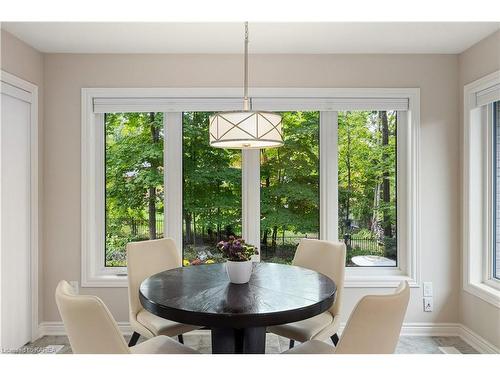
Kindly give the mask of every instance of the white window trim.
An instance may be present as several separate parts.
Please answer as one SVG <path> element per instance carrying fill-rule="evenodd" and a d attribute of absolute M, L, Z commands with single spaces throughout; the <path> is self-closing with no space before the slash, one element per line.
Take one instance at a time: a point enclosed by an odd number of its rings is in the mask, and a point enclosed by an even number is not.
<path fill-rule="evenodd" d="M 485 164 L 486 170 L 486 187 L 485 192 L 486 196 L 487 218 L 487 224 L 486 233 L 488 240 L 487 245 L 487 252 L 482 263 L 483 267 L 483 281 L 487 286 L 497 290 L 500 297 L 500 280 L 494 277 L 494 267 L 495 231 L 494 232 L 496 210 L 494 196 L 496 193 L 493 188 L 494 184 L 495 174 L 493 161 L 495 148 L 494 144 L 496 141 L 494 135 L 494 110 L 493 103 L 489 103 L 484 105 L 486 125 L 486 145 L 485 150 L 487 163 Z M 496 98 L 500 100 L 500 95 Z M 487 90 L 490 92 L 493 90 Z"/>
<path fill-rule="evenodd" d="M 463 168 L 463 248 L 463 264 L 462 275 L 463 289 L 468 292 L 495 306 L 500 308 L 500 290 L 498 281 L 492 279 L 491 260 L 493 249 L 492 227 L 493 223 L 492 184 L 493 175 L 491 158 L 492 154 L 492 123 L 491 102 L 500 98 L 500 71 L 497 71 L 478 80 L 464 86 L 464 113 L 463 146 L 464 151 Z M 488 101 L 485 98 L 484 92 L 488 93 Z"/>
<path fill-rule="evenodd" d="M 404 178 L 398 177 L 398 197 L 405 197 L 398 200 L 398 267 L 356 268 L 347 268 L 345 287 L 395 287 L 402 280 L 407 280 L 412 287 L 420 287 L 420 245 L 419 171 L 420 93 L 419 88 L 362 88 L 356 89 L 318 88 L 250 88 L 250 95 L 256 108 L 278 110 L 320 110 L 320 234 L 322 239 L 337 241 L 337 215 L 328 215 L 328 212 L 337 212 L 337 111 L 363 109 L 398 110 L 398 126 L 407 126 L 407 136 L 403 138 L 398 127 L 398 150 L 404 149 L 408 151 L 402 159 L 398 156 L 398 173 L 405 172 Z M 170 184 L 165 197 L 165 234 L 175 240 L 182 252 L 182 147 L 182 110 L 203 111 L 237 109 L 241 104 L 241 90 L 231 88 L 82 88 L 82 208 L 82 287 L 127 287 L 126 276 L 116 275 L 127 271 L 123 268 L 104 269 L 103 237 L 96 244 L 97 207 L 101 198 L 104 205 L 104 191 L 98 189 L 96 176 L 103 176 L 103 166 L 96 166 L 96 125 L 104 119 L 103 113 L 112 107 L 116 111 L 165 111 L 165 180 Z M 245 150 L 242 156 L 242 228 L 243 236 L 251 243 L 259 244 L 260 236 L 260 212 L 259 153 L 254 150 Z M 95 256 L 98 246 L 102 248 L 101 255 Z M 100 142 L 99 147 L 103 150 L 105 145 Z M 103 204 L 98 211 L 103 212 Z"/>
<path fill-rule="evenodd" d="M 182 259 L 182 228 L 183 206 L 182 196 L 183 192 L 182 144 L 183 143 L 182 120 L 182 112 L 166 112 L 164 115 L 164 160 L 168 162 L 168 168 L 164 168 L 164 182 L 169 181 L 168 189 L 166 189 L 164 207 L 169 209 L 164 209 L 165 235 L 173 239 Z"/>

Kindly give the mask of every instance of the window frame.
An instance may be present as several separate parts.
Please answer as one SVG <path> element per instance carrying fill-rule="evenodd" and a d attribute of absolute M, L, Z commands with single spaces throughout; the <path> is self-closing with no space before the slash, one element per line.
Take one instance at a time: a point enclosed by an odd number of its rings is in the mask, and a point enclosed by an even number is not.
<path fill-rule="evenodd" d="M 492 103 L 491 107 L 492 113 L 491 117 L 492 125 L 492 152 L 491 156 L 492 160 L 492 215 L 493 219 L 492 226 L 492 251 L 489 252 L 489 258 L 487 264 L 487 271 L 489 275 L 487 283 L 495 288 L 500 289 L 500 274 L 496 275 L 497 261 L 497 252 L 500 251 L 500 247 L 497 241 L 497 222 L 500 218 L 496 216 L 497 207 L 500 202 L 497 196 L 497 191 L 499 184 L 497 177 L 497 171 L 500 166 L 500 164 L 497 158 L 500 151 L 500 144 L 496 144 L 497 139 L 500 135 L 497 128 L 500 127 L 500 97 L 499 100 Z"/>
<path fill-rule="evenodd" d="M 487 253 L 482 261 L 483 269 L 483 283 L 488 286 L 497 290 L 500 292 L 500 279 L 494 278 L 494 270 L 496 246 L 496 228 L 496 197 L 495 199 L 497 181 L 495 168 L 496 164 L 494 158 L 496 158 L 495 151 L 495 136 L 496 134 L 494 118 L 494 103 L 488 103 L 482 111 L 482 120 L 486 126 L 486 134 L 485 134 L 487 145 L 485 149 L 487 162 L 486 166 L 487 170 L 486 173 L 487 185 L 485 189 L 487 204 L 487 224 L 488 228 L 486 233 L 488 244 L 486 248 Z"/>
<path fill-rule="evenodd" d="M 493 278 L 493 262 L 495 213 L 494 200 L 493 142 L 493 102 L 500 99 L 500 70 L 464 86 L 464 109 L 463 148 L 464 152 L 463 167 L 463 224 L 463 255 L 462 286 L 465 291 L 495 306 L 500 308 L 500 281 Z"/>
<path fill-rule="evenodd" d="M 420 263 L 419 152 L 420 126 L 420 90 L 416 88 L 358 88 L 354 89 L 318 88 L 251 88 L 250 93 L 255 109 L 279 111 L 320 111 L 320 239 L 338 241 L 337 123 L 337 111 L 370 109 L 385 110 L 398 110 L 397 166 L 398 188 L 398 267 L 347 267 L 345 287 L 396 287 L 401 280 L 407 280 L 412 287 L 420 287 Z M 167 185 L 165 197 L 165 236 L 173 238 L 182 254 L 182 161 L 182 111 L 208 111 L 237 109 L 241 107 L 240 90 L 232 88 L 82 88 L 82 126 L 81 130 L 82 152 L 81 182 L 82 242 L 82 287 L 127 287 L 126 267 L 104 267 L 104 237 L 99 233 L 100 211 L 102 215 L 102 233 L 104 229 L 104 202 L 100 203 L 100 197 L 105 195 L 104 174 L 104 165 L 97 149 L 101 144 L 104 151 L 104 137 L 100 143 L 97 130 L 105 122 L 103 113 L 109 106 L 116 112 L 143 112 L 147 111 L 164 112 L 165 152 L 164 180 Z M 242 150 L 242 235 L 249 243 L 260 243 L 260 159 L 258 150 Z"/>

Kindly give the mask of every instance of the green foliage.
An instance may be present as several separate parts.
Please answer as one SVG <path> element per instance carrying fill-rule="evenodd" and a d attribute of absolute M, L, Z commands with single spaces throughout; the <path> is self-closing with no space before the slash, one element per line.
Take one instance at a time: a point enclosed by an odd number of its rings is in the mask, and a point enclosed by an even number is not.
<path fill-rule="evenodd" d="M 339 233 L 350 232 L 347 219 L 353 221 L 356 226 L 372 233 L 372 238 L 377 236 L 375 229 L 377 224 L 383 227 L 390 225 L 392 229 L 391 238 L 396 232 L 396 112 L 387 112 L 388 132 L 388 142 L 384 145 L 382 140 L 383 134 L 380 118 L 380 112 L 355 111 L 353 112 L 339 112 L 338 121 L 338 144 L 339 160 L 338 164 L 339 198 Z M 384 177 L 389 181 L 390 193 L 390 201 L 386 202 L 380 197 L 382 184 Z"/>
<path fill-rule="evenodd" d="M 356 232 L 355 238 L 358 239 L 371 240 L 375 240 L 376 238 L 375 234 L 370 230 L 366 228 L 362 228 L 357 231 Z"/>
<path fill-rule="evenodd" d="M 339 164 L 339 236 L 350 232 L 363 241 L 348 250 L 348 259 L 355 255 L 377 254 L 395 258 L 396 254 L 396 135 L 396 112 L 387 112 L 386 140 L 384 145 L 381 112 L 357 111 L 353 112 L 339 112 L 338 139 Z M 159 228 L 156 236 L 161 237 L 164 194 L 163 167 L 163 113 L 115 113 L 106 115 L 106 262 L 108 266 L 125 265 L 124 249 L 127 242 L 148 239 L 147 226 L 152 224 Z M 318 236 L 319 230 L 319 112 L 283 112 L 284 147 L 261 150 L 261 240 L 265 242 L 260 255 L 268 261 L 291 262 L 295 247 L 285 236 Z M 184 112 L 183 117 L 183 204 L 184 258 L 189 260 L 218 261 L 216 243 L 231 234 L 241 235 L 241 151 L 214 148 L 209 145 L 208 122 L 210 112 Z M 157 223 L 151 223 L 150 190 L 154 188 L 154 212 Z M 382 198 L 383 179 L 389 183 L 390 199 Z M 361 245 L 371 241 L 372 246 Z M 387 227 L 392 232 L 387 235 Z"/>
<path fill-rule="evenodd" d="M 184 112 L 183 117 L 183 178 L 184 182 L 183 193 L 184 219 L 186 236 L 185 240 L 189 243 L 193 241 L 190 237 L 211 231 L 218 233 L 214 242 L 219 240 L 221 232 L 226 230 L 235 234 L 241 232 L 241 151 L 223 149 L 211 147 L 209 143 L 208 123 L 210 112 Z"/>
<path fill-rule="evenodd" d="M 106 266 L 125 265 L 125 246 L 128 241 L 149 239 L 134 232 L 134 223 L 148 220 L 149 188 L 155 188 L 154 204 L 155 210 L 155 217 L 163 212 L 163 113 L 112 113 L 105 116 L 106 155 Z M 155 221 L 149 225 L 156 225 Z"/>
<path fill-rule="evenodd" d="M 161 213 L 163 208 L 163 113 L 155 113 L 153 122 L 149 113 L 114 113 L 106 115 L 106 197 L 107 213 L 111 219 L 118 218 L 125 218 L 146 219 L 146 209 L 148 198 L 148 188 L 153 185 L 160 192 L 156 198 L 156 204 Z M 160 142 L 152 142 L 151 127 L 160 133 Z"/>
<path fill-rule="evenodd" d="M 285 143 L 283 147 L 261 150 L 261 232 L 264 236 L 265 231 L 274 231 L 298 233 L 319 232 L 319 112 L 284 112 L 283 117 L 283 131 Z"/>

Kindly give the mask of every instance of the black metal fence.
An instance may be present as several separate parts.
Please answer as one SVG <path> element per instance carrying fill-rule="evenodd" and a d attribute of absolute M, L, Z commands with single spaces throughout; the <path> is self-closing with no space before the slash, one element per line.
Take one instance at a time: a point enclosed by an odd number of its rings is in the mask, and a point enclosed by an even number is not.
<path fill-rule="evenodd" d="M 114 226 L 121 226 L 123 231 L 128 233 L 134 237 L 142 237 L 149 238 L 149 220 L 129 219 L 125 220 L 115 221 L 108 223 Z M 164 232 L 164 218 L 156 218 L 155 224 L 157 237 L 162 237 Z"/>
<path fill-rule="evenodd" d="M 291 236 L 279 235 L 274 242 L 270 241 L 260 244 L 261 257 L 265 259 L 274 258 L 293 258 L 294 253 L 297 246 L 301 239 L 306 238 L 316 239 L 319 237 L 316 235 L 306 234 L 301 236 Z"/>
<path fill-rule="evenodd" d="M 345 242 L 348 249 L 353 248 L 358 248 L 370 252 L 375 252 L 379 251 L 384 247 L 384 243 L 382 243 L 375 239 L 358 238 L 349 236 L 344 236 L 343 239 L 338 240 Z"/>
<path fill-rule="evenodd" d="M 261 258 L 264 260 L 269 260 L 275 262 L 282 262 L 289 263 L 293 258 L 297 246 L 301 238 L 317 238 L 317 236 L 306 235 L 302 236 L 279 236 L 273 245 L 272 243 L 265 244 L 261 243 Z M 384 255 L 385 251 L 385 244 L 375 239 L 359 238 L 349 235 L 343 235 L 339 242 L 345 242 L 348 250 L 348 258 L 353 255 L 369 254 Z"/>
<path fill-rule="evenodd" d="M 358 238 L 350 236 L 342 236 L 344 237 L 338 240 L 341 242 L 345 242 L 348 247 L 358 247 L 363 249 L 375 251 L 384 246 L 384 244 L 379 241 L 375 239 Z M 278 236 L 278 237 L 274 244 L 269 243 L 267 244 L 261 244 L 261 248 L 267 247 L 268 248 L 272 248 L 281 246 L 292 245 L 297 246 L 301 239 L 308 238 L 317 239 L 318 237 L 314 235 L 309 235 L 308 234 L 301 236 Z"/>
<path fill-rule="evenodd" d="M 282 233 L 276 237 L 275 241 L 268 240 L 267 243 L 260 243 L 261 258 L 276 261 L 282 260 L 288 262 L 293 258 L 297 246 L 302 238 L 308 238 L 317 239 L 318 235 L 312 234 L 289 236 Z M 343 234 L 339 240 L 346 243 L 348 252 L 372 254 L 384 254 L 386 244 L 375 239 L 365 238 L 359 238 L 355 235 Z M 145 220 L 128 219 L 126 220 L 115 221 L 109 224 L 121 227 L 120 232 L 125 232 L 133 238 L 149 238 L 149 222 Z M 196 233 L 196 238 L 192 231 L 189 241 L 186 241 L 185 226 L 183 230 L 184 245 L 190 245 L 196 248 L 200 246 L 210 247 L 218 241 L 220 236 L 226 237 L 222 232 L 219 237 L 215 232 L 206 232 Z M 156 228 L 157 238 L 163 237 L 164 229 L 164 221 L 163 217 L 156 217 Z"/>

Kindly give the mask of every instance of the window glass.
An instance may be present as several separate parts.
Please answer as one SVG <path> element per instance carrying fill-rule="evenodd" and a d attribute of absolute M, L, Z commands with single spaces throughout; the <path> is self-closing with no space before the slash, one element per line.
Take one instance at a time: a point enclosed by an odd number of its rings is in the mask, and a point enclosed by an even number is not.
<path fill-rule="evenodd" d="M 110 113 L 105 115 L 105 263 L 106 267 L 126 266 L 126 253 L 125 249 L 128 242 L 162 238 L 164 231 L 164 195 L 163 152 L 164 146 L 163 113 Z"/>
<path fill-rule="evenodd" d="M 284 145 L 280 147 L 261 150 L 261 166 L 260 170 L 261 182 L 261 222 L 260 226 L 261 246 L 261 260 L 265 261 L 290 264 L 292 260 L 300 238 L 319 238 L 319 112 L 283 112 L 283 121 Z"/>
<path fill-rule="evenodd" d="M 395 111 L 348 111 L 338 113 L 338 128 L 339 240 L 345 242 L 348 248 L 347 266 L 397 266 L 396 157 L 396 128 L 397 120 Z M 106 266 L 125 266 L 125 247 L 128 242 L 164 237 L 163 113 L 114 113 L 105 115 L 106 155 Z M 319 112 L 283 112 L 284 147 L 260 150 L 261 202 L 260 236 L 261 260 L 270 262 L 291 263 L 300 238 L 319 238 Z M 208 112 L 183 112 L 183 251 L 184 265 L 222 261 L 215 247 L 217 242 L 231 235 L 241 236 L 241 151 L 210 147 L 208 139 Z M 494 276 L 499 276 L 498 252 L 494 252 Z M 498 118 L 498 104 L 495 109 Z"/>
<path fill-rule="evenodd" d="M 347 244 L 347 266 L 397 266 L 397 258 L 396 163 L 396 138 L 397 120 L 395 111 L 347 111 L 338 113 L 338 169 L 339 209 L 338 214 L 339 238 Z"/>
<path fill-rule="evenodd" d="M 227 239 L 229 235 L 241 236 L 241 221 L 242 215 L 241 204 L 241 151 L 216 148 L 209 145 L 209 112 L 183 112 L 183 261 L 184 265 L 218 262 L 222 260 L 220 255 L 215 246 L 220 240 Z"/>

